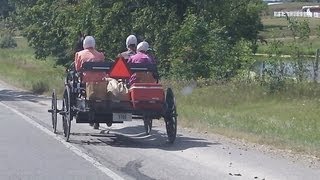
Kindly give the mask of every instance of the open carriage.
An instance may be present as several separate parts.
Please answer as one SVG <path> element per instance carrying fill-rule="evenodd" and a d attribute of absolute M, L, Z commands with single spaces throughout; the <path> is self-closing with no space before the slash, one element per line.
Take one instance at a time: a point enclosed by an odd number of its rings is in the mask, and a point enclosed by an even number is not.
<path fill-rule="evenodd" d="M 155 64 L 141 65 L 143 64 L 127 64 L 123 59 L 119 58 L 114 62 L 88 62 L 84 63 L 80 72 L 76 72 L 73 68 L 69 68 L 65 81 L 65 85 L 62 103 L 62 109 L 57 109 L 57 96 L 54 90 L 52 94 L 52 105 L 49 111 L 52 116 L 52 124 L 53 130 L 56 134 L 57 120 L 57 114 L 62 115 L 63 131 L 66 141 L 69 141 L 72 121 L 75 119 L 76 123 L 106 123 L 109 127 L 114 123 L 121 123 L 135 119 L 139 119 L 143 120 L 146 134 L 149 134 L 152 128 L 152 120 L 163 118 L 165 122 L 169 142 L 172 143 L 175 141 L 177 129 L 177 113 L 174 95 L 171 88 L 164 89 L 162 85 L 158 83 L 158 79 L 155 75 L 157 74 L 157 68 Z M 106 72 L 112 78 L 128 86 L 129 79 L 133 73 L 151 73 L 156 80 L 151 83 L 139 82 L 131 84 L 128 88 L 128 93 L 119 98 L 104 92 L 106 95 L 96 95 L 95 91 L 99 92 L 104 91 L 106 84 L 95 82 L 86 83 L 82 81 L 82 74 L 85 72 L 94 72 Z"/>

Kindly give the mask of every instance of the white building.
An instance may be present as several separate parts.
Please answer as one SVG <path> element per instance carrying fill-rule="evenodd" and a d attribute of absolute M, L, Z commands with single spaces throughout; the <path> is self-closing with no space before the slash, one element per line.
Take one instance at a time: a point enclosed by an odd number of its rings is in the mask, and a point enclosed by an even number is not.
<path fill-rule="evenodd" d="M 267 3 L 269 5 L 282 4 L 283 2 L 283 0 L 263 0 L 263 2 Z"/>

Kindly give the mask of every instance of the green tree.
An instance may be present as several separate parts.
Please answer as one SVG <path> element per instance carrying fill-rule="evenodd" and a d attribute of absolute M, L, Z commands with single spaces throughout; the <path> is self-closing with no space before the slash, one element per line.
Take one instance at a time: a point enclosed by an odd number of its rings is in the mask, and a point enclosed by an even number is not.
<path fill-rule="evenodd" d="M 291 51 L 291 55 L 293 59 L 295 62 L 295 72 L 297 75 L 300 82 L 304 80 L 304 74 L 306 70 L 305 58 L 306 58 L 303 54 L 301 48 L 302 50 L 301 42 L 305 41 L 310 38 L 309 37 L 311 31 L 309 26 L 309 22 L 305 20 L 301 21 L 299 21 L 296 19 L 287 16 L 288 26 L 292 34 L 293 41 L 289 46 L 289 47 Z"/>
<path fill-rule="evenodd" d="M 9 16 L 9 13 L 15 10 L 15 9 L 14 5 L 7 0 L 0 0 L 0 18 L 1 16 L 5 18 Z"/>
<path fill-rule="evenodd" d="M 190 54 L 190 61 L 198 62 L 200 58 L 202 63 L 188 63 L 189 69 L 193 69 L 194 77 L 211 77 L 216 76 L 223 77 L 232 76 L 237 69 L 242 68 L 242 63 L 235 63 L 237 53 L 230 53 L 240 48 L 235 48 L 240 42 L 247 41 L 253 52 L 258 32 L 262 27 L 259 14 L 264 7 L 261 0 L 205 0 L 201 1 L 191 0 L 111 0 L 107 1 L 101 0 L 59 0 L 55 1 L 43 0 L 10 0 L 15 3 L 16 11 L 14 19 L 27 38 L 31 46 L 35 48 L 36 57 L 41 58 L 52 56 L 57 57 L 58 63 L 66 63 L 73 60 L 74 46 L 79 31 L 95 36 L 97 41 L 97 45 L 100 50 L 104 51 L 107 57 L 113 59 L 117 54 L 125 49 L 125 38 L 130 34 L 135 34 L 140 41 L 145 40 L 149 42 L 155 51 L 163 75 L 174 72 L 173 66 Z M 186 51 L 180 47 L 191 47 L 192 51 Z M 183 33 L 189 33 L 193 35 L 188 37 Z M 188 72 L 180 72 L 183 74 Z"/>

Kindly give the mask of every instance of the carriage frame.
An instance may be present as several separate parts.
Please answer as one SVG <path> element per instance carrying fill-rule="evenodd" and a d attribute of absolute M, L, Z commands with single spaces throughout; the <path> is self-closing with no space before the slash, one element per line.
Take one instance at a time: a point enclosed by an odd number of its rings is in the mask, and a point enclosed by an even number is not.
<path fill-rule="evenodd" d="M 70 138 L 72 121 L 76 119 L 76 123 L 106 123 L 109 127 L 116 123 L 123 123 L 122 119 L 139 119 L 143 120 L 146 134 L 149 135 L 152 129 L 152 120 L 164 118 L 169 143 L 173 143 L 175 141 L 177 132 L 177 111 L 175 99 L 172 88 L 162 89 L 165 94 L 164 102 L 151 99 L 141 103 L 149 104 L 147 103 L 161 105 L 161 108 L 155 109 L 142 108 L 138 109 L 134 108 L 132 99 L 126 100 L 126 101 L 98 99 L 90 100 L 86 97 L 86 84 L 82 80 L 82 74 L 89 71 L 94 72 L 103 72 L 110 73 L 118 61 L 123 61 L 131 74 L 138 72 L 151 72 L 156 80 L 155 84 L 161 85 L 159 82 L 159 78 L 156 64 L 128 64 L 122 59 L 118 59 L 114 62 L 86 62 L 84 63 L 80 72 L 75 71 L 74 65 L 72 65 L 67 69 L 64 84 L 64 90 L 62 98 L 62 108 L 58 110 L 57 101 L 57 94 L 53 89 L 51 107 L 48 111 L 51 115 L 53 132 L 57 133 L 57 116 L 58 114 L 62 116 L 62 120 L 63 134 L 67 142 Z M 111 77 L 128 84 L 129 78 Z"/>

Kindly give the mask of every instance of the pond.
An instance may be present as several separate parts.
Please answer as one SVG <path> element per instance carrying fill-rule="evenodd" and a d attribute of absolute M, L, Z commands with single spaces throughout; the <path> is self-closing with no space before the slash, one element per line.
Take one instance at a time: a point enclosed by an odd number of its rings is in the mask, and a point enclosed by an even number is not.
<path fill-rule="evenodd" d="M 277 75 L 281 75 L 280 71 L 282 68 L 282 73 L 284 77 L 293 78 L 299 79 L 298 78 L 299 71 L 298 69 L 298 65 L 297 61 L 288 60 L 284 61 L 282 61 L 282 65 L 280 67 L 280 60 L 276 63 L 271 63 L 271 62 L 267 60 L 263 61 L 260 60 L 255 63 L 252 70 L 260 76 L 262 76 L 263 72 L 266 71 L 271 72 L 271 74 Z M 315 78 L 315 72 L 318 68 L 318 73 L 319 74 L 319 63 L 317 69 L 316 66 L 315 60 L 309 60 L 305 60 L 302 64 L 303 79 L 309 81 L 313 81 Z M 319 75 L 317 75 L 316 80 L 318 82 L 320 82 L 320 75 Z"/>

